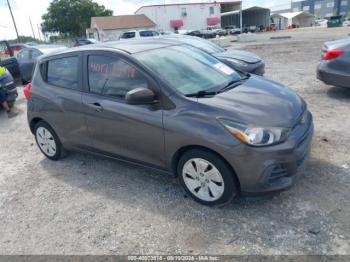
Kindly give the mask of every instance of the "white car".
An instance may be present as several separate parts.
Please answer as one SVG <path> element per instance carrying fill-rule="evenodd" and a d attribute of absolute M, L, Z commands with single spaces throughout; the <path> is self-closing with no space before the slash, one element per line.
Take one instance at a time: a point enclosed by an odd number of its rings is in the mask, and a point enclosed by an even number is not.
<path fill-rule="evenodd" d="M 143 30 L 137 31 L 139 30 L 135 30 L 131 31 L 127 31 L 122 33 L 120 37 L 120 40 L 140 39 L 149 38 L 155 38 L 160 36 L 159 32 L 152 30 Z"/>
<path fill-rule="evenodd" d="M 315 21 L 315 26 L 326 27 L 327 27 L 328 20 L 326 19 L 318 19 L 316 20 Z"/>
<path fill-rule="evenodd" d="M 350 26 L 350 18 L 347 19 L 343 22 L 343 26 L 348 27 Z"/>

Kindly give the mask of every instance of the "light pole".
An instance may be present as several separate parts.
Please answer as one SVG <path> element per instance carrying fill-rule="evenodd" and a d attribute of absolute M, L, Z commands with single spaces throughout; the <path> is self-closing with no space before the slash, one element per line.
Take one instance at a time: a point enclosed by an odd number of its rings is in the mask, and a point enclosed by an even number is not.
<path fill-rule="evenodd" d="M 14 17 L 12 11 L 11 6 L 9 2 L 9 0 L 7 0 L 7 2 L 9 9 L 13 22 L 15 29 L 17 37 L 17 42 L 19 42 L 19 36 L 17 28 Z"/>

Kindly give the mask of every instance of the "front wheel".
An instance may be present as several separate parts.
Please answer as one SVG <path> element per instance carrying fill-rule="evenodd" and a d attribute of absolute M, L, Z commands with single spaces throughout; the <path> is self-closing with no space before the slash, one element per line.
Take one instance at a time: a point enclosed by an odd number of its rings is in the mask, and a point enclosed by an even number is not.
<path fill-rule="evenodd" d="M 185 153 L 180 159 L 177 170 L 179 178 L 187 193 L 196 201 L 202 204 L 210 206 L 226 204 L 231 201 L 234 197 L 238 195 L 238 183 L 232 170 L 222 158 L 212 152 L 203 150 L 192 150 Z"/>
<path fill-rule="evenodd" d="M 34 131 L 36 141 L 39 148 L 44 155 L 48 158 L 55 161 L 61 159 L 63 156 L 64 150 L 60 141 L 54 130 L 45 122 L 41 121 L 40 122 L 36 124 Z"/>

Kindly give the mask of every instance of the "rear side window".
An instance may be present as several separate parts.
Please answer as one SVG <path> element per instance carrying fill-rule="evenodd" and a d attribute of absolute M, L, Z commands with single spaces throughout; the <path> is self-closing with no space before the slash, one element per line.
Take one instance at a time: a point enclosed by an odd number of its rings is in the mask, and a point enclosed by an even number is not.
<path fill-rule="evenodd" d="M 79 73 L 78 75 L 79 63 L 79 56 L 71 56 L 73 57 L 68 57 L 56 59 L 48 61 L 47 66 L 47 76 L 46 81 L 51 84 L 62 87 L 73 89 L 79 89 L 78 81 Z"/>
<path fill-rule="evenodd" d="M 127 92 L 135 88 L 141 87 L 148 88 L 148 79 L 140 72 L 134 67 L 130 65 L 122 60 L 115 57 L 101 56 L 96 55 L 91 55 L 88 59 L 88 72 L 89 84 L 90 92 L 103 95 L 110 96 L 118 98 L 124 98 Z"/>
<path fill-rule="evenodd" d="M 158 34 L 157 32 L 153 31 L 140 31 L 140 36 L 143 37 L 150 37 L 157 36 Z"/>
<path fill-rule="evenodd" d="M 135 32 L 125 32 L 127 33 L 123 33 L 121 37 L 123 39 L 128 39 L 136 37 L 135 36 Z"/>

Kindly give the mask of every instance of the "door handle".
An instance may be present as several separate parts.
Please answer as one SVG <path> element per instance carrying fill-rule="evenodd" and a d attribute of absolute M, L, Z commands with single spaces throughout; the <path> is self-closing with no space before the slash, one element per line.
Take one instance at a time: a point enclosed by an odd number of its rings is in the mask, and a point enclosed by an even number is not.
<path fill-rule="evenodd" d="M 95 109 L 96 112 L 102 112 L 103 110 L 103 108 L 100 103 L 96 102 L 94 103 L 88 103 L 87 105 L 92 108 Z"/>

